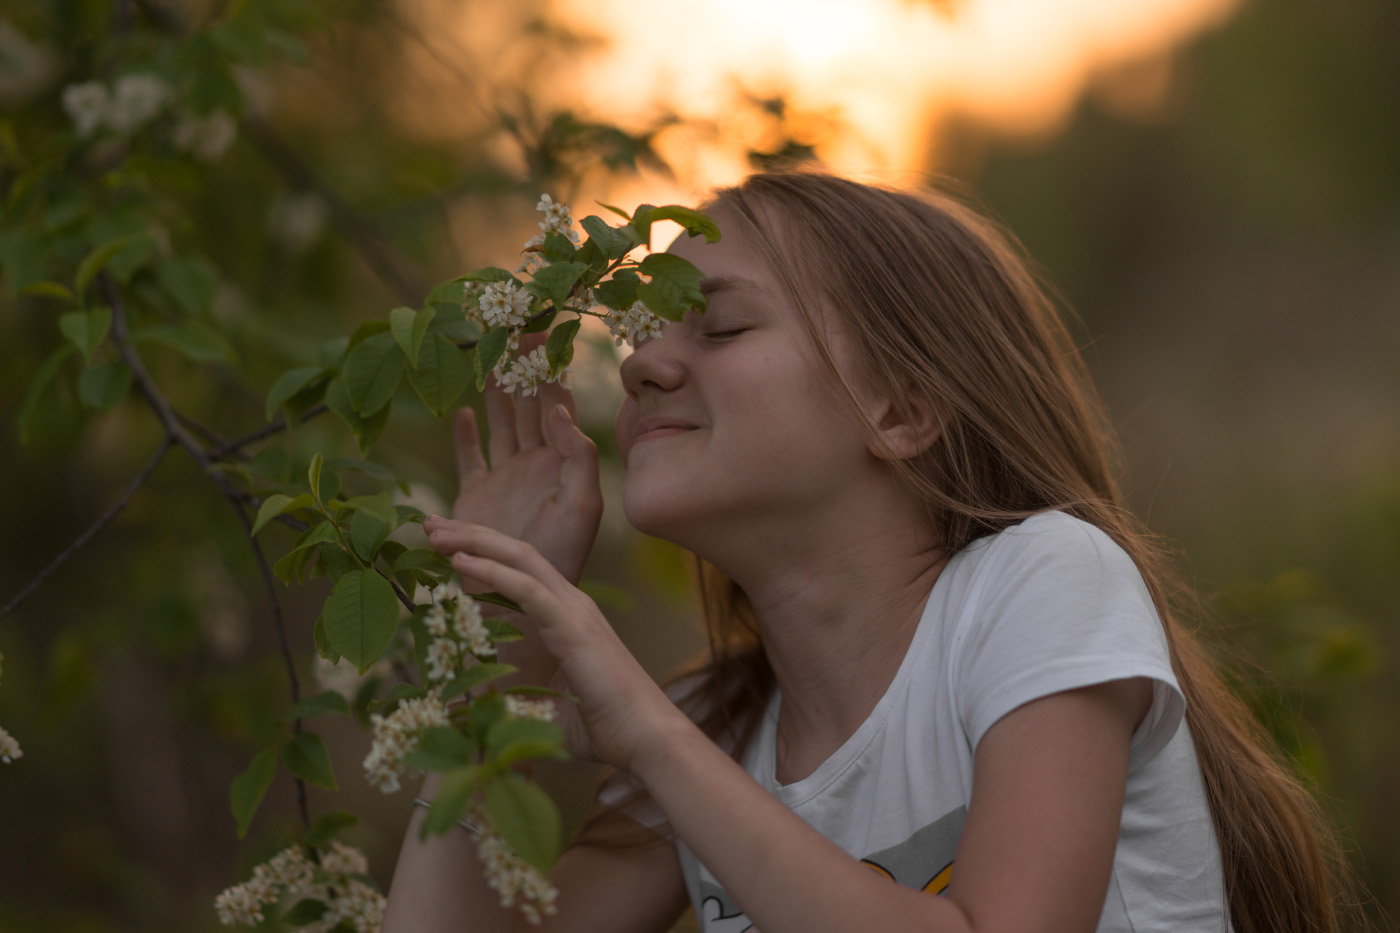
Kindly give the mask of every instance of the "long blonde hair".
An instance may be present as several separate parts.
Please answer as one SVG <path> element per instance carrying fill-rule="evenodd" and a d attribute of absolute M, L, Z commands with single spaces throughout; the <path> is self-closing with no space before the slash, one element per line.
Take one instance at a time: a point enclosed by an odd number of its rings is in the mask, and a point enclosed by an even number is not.
<path fill-rule="evenodd" d="M 1179 621 L 1184 607 L 1198 615 L 1198 605 L 1170 572 L 1165 554 L 1127 509 L 1112 474 L 1113 431 L 1068 331 L 1012 239 L 950 197 L 887 190 L 817 173 L 754 174 L 739 186 L 718 191 L 714 201 L 742 220 L 787 294 L 799 309 L 831 380 L 844 388 L 854 417 L 863 417 L 850 383 L 834 362 L 812 309 L 819 304 L 840 315 L 873 384 L 905 407 L 937 399 L 942 435 L 923 455 L 893 464 L 927 511 L 949 553 L 1040 512 L 1059 509 L 1103 529 L 1131 556 L 1146 582 L 1162 620 L 1220 847 L 1229 908 L 1236 933 L 1337 931 L 1349 886 L 1336 844 L 1317 806 L 1240 700 L 1225 685 L 1196 635 Z M 713 566 L 699 562 L 700 595 L 711 651 L 693 675 L 701 728 L 741 756 L 775 683 L 743 590 Z"/>

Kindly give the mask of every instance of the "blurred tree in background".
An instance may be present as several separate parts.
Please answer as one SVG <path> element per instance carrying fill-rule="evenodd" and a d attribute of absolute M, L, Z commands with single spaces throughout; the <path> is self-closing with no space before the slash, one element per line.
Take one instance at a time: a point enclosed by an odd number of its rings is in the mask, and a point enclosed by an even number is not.
<path fill-rule="evenodd" d="M 1153 60 L 1102 75 L 1065 123 L 1027 139 L 992 131 L 973 114 L 939 123 L 932 171 L 963 180 L 1023 239 L 1082 317 L 1081 334 L 1125 441 L 1125 474 L 1137 508 L 1179 548 L 1219 627 L 1239 687 L 1321 791 L 1383 908 L 1400 913 L 1400 813 L 1390 789 L 1400 777 L 1400 686 L 1393 673 L 1400 632 L 1400 368 L 1400 58 L 1400 8 L 1386 0 L 1340 0 L 1324 7 L 1293 2 L 1246 4 L 1216 30 Z M 0 425 L 1 602 L 7 603 L 122 495 L 162 443 L 163 427 L 112 371 L 87 376 L 75 350 L 32 403 L 29 388 L 61 345 L 62 300 L 23 290 L 51 276 L 44 249 L 74 265 L 93 244 L 132 234 L 151 252 L 116 255 L 113 268 L 144 263 L 139 300 L 171 325 L 141 349 L 153 377 L 192 421 L 232 439 L 264 428 L 264 395 L 284 369 L 318 363 L 326 342 L 398 304 L 417 306 L 431 283 L 507 258 L 534 228 L 533 203 L 544 190 L 563 200 L 621 185 L 694 188 L 694 178 L 669 178 L 655 142 L 679 117 L 616 126 L 567 102 L 567 56 L 608 41 L 561 27 L 545 2 L 473 4 L 469 50 L 430 27 L 443 8 L 368 0 L 336 7 L 286 0 L 224 4 L 54 0 L 8 8 L 0 22 Z M 245 844 L 236 841 L 227 784 L 276 733 L 288 688 L 262 584 L 242 525 L 201 468 L 177 451 L 165 457 L 116 519 L 0 622 L 0 721 L 24 746 L 24 758 L 0 768 L 0 930 L 216 929 L 212 897 L 272 851 L 297 817 L 292 785 L 279 777 Z M 632 533 L 613 506 L 589 574 L 625 637 L 658 675 L 696 649 L 680 555 Z M 79 159 L 59 160 L 77 127 L 63 108 L 64 89 L 96 76 L 111 83 L 133 62 L 147 62 L 182 93 L 137 133 L 130 155 L 96 134 Z M 387 883 L 406 816 L 403 797 L 383 798 L 357 777 L 368 740 L 347 721 L 322 729 L 343 779 L 339 795 L 310 789 L 311 810 L 352 809 L 367 817 L 351 834 Z M 455 486 L 448 429 L 407 392 L 373 457 L 415 482 L 407 499 L 439 513 Z M 735 119 L 764 120 L 773 137 L 750 154 L 755 165 L 803 159 L 847 129 L 839 119 L 800 123 L 781 97 L 756 90 L 736 105 Z M 317 448 L 359 457 L 346 427 L 331 417 L 305 425 L 296 448 L 242 464 L 251 473 L 287 477 Z M 584 427 L 611 453 L 610 341 L 581 372 Z M 311 683 L 317 590 L 279 591 L 301 677 Z M 587 770 L 569 766 L 544 776 L 575 820 L 589 792 Z M 14 209 L 41 166 L 50 201 L 22 215 Z M 283 529 L 264 542 L 274 560 L 293 540 Z M 222 111 L 236 120 L 226 140 L 207 122 Z M 605 465 L 605 490 L 615 494 L 618 468 Z"/>

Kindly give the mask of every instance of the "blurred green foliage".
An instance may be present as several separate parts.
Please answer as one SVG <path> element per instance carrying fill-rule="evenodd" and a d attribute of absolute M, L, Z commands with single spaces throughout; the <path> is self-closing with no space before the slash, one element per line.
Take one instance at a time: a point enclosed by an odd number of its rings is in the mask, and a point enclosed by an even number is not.
<path fill-rule="evenodd" d="M 1400 591 L 1400 378 L 1393 361 L 1400 344 L 1400 58 L 1400 6 L 1385 0 L 1342 0 L 1326 5 L 1249 2 L 1220 28 L 1172 54 L 1170 94 L 1156 107 L 1130 115 L 1091 92 L 1061 131 L 1035 141 L 999 138 L 971 121 L 942 127 L 947 172 L 970 183 L 1041 261 L 1080 316 L 1088 354 L 1125 439 L 1124 470 L 1136 507 L 1183 552 L 1239 687 L 1339 820 L 1381 908 L 1400 914 L 1400 812 L 1391 789 L 1400 778 Z M 172 8 L 204 33 L 156 65 L 168 75 L 193 73 L 196 97 L 211 108 L 250 101 L 238 139 L 216 165 L 158 157 L 127 165 L 96 217 L 76 210 L 81 165 L 53 164 L 58 197 L 0 232 L 0 460 L 3 476 L 0 600 L 7 600 L 119 496 L 163 436 L 138 401 L 111 401 L 78 381 L 78 356 L 63 361 L 17 442 L 27 387 L 62 340 L 59 300 L 16 293 L 44 275 L 35 235 L 72 239 L 57 251 L 74 264 L 93 242 L 128 232 L 173 250 L 139 286 L 152 314 L 202 322 L 229 338 L 226 348 L 187 330 L 145 347 L 151 373 L 194 418 L 232 437 L 264 426 L 264 393 L 286 367 L 319 364 L 325 341 L 405 300 L 417 304 L 425 284 L 498 260 L 503 244 L 461 234 L 461 217 L 531 227 L 529 206 L 542 190 L 568 191 L 582 173 L 655 165 L 654 126 L 630 131 L 531 101 L 529 67 L 466 72 L 450 133 L 415 132 L 401 112 L 407 62 L 439 59 L 400 8 L 370 0 L 335 8 L 286 1 Z M 170 455 L 117 521 L 0 625 L 0 722 L 22 742 L 26 757 L 0 769 L 0 930 L 214 929 L 213 894 L 275 850 L 295 817 L 290 783 L 277 783 L 247 846 L 236 846 L 227 782 L 277 733 L 287 686 L 242 528 L 194 464 Z M 28 97 L 0 85 L 0 177 L 7 189 L 70 129 L 59 102 L 64 86 L 150 53 L 171 26 L 150 3 L 56 0 L 5 11 L 19 30 L 48 48 L 50 74 Z M 618 625 L 658 673 L 698 645 L 676 604 L 686 585 L 682 555 L 607 527 L 590 574 L 637 597 Z M 453 478 L 447 432 L 425 407 L 404 405 L 377 450 L 400 474 L 423 477 L 417 496 L 450 495 Z M 386 880 L 405 816 L 401 803 L 346 780 L 337 799 L 311 789 L 312 811 L 345 807 L 368 816 L 351 834 Z M 304 446 L 247 465 L 277 478 L 301 475 L 314 448 L 357 459 L 353 438 L 336 424 L 306 426 Z M 522 3 L 521 60 L 580 42 Z M 282 593 L 305 675 L 318 591 Z M 351 728 L 325 735 L 342 775 L 357 767 L 365 739 Z M 812 151 L 806 139 L 754 157 L 757 164 L 803 158 Z M 566 774 L 554 789 L 577 805 L 588 791 Z M 605 418 L 587 426 L 610 451 Z"/>

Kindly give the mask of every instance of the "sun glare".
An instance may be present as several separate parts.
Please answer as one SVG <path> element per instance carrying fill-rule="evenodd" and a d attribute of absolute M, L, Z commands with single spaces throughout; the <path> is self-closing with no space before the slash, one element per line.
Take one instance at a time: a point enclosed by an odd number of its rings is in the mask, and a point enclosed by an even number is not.
<path fill-rule="evenodd" d="M 718 131 L 705 154 L 690 137 L 670 142 L 691 161 L 688 181 L 701 188 L 737 180 L 746 170 L 745 151 L 762 147 L 764 130 L 733 116 L 746 94 L 759 98 L 784 97 L 790 114 L 789 135 L 803 133 L 802 121 L 840 125 L 846 132 L 822 133 L 819 125 L 807 132 L 823 160 L 838 171 L 896 173 L 926 171 L 936 151 L 939 122 L 961 114 L 1012 134 L 1044 134 L 1061 122 L 1085 87 L 1103 75 L 1144 60 L 1163 59 L 1183 40 L 1223 20 L 1237 0 L 964 0 L 949 12 L 921 0 L 554 0 L 552 16 L 581 32 L 598 32 L 605 22 L 608 43 L 573 67 L 566 92 L 599 114 L 626 124 L 667 109 L 697 121 L 713 121 Z M 1149 109 L 1155 101 L 1138 93 L 1135 105 Z"/>

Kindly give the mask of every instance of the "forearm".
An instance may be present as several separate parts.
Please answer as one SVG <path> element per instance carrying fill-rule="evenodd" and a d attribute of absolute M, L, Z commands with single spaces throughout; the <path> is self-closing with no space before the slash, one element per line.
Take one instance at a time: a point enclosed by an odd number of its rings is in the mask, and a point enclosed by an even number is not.
<path fill-rule="evenodd" d="M 963 933 L 972 927 L 954 902 L 895 885 L 864 867 L 810 827 L 754 781 L 742 768 L 687 721 L 677 721 L 645 760 L 637 763 L 637 773 L 668 817 L 674 830 L 763 933 L 881 930 Z"/>
<path fill-rule="evenodd" d="M 382 930 L 386 933 L 431 933 L 469 929 L 476 933 L 507 933 L 512 927 L 512 913 L 499 905 L 499 895 L 487 885 L 483 868 L 476 854 L 475 837 L 463 829 L 455 829 L 443 836 L 432 836 L 420 841 L 420 830 L 427 813 L 426 808 L 414 807 L 401 848 L 390 890 Z M 422 797 L 432 800 L 441 776 L 431 773 L 423 784 Z"/>

